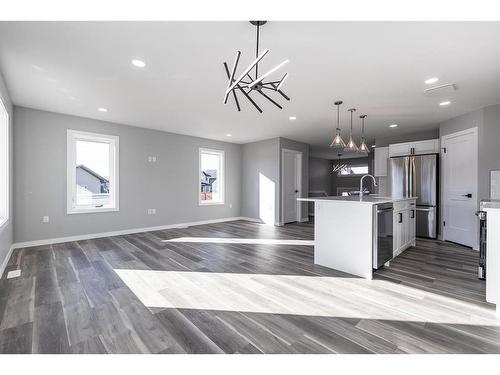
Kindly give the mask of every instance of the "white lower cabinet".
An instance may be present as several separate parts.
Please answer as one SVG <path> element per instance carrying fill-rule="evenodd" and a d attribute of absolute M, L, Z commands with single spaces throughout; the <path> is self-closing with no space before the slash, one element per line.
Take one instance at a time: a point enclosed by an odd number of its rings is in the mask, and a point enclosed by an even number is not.
<path fill-rule="evenodd" d="M 410 247 L 415 246 L 416 220 L 415 201 L 410 201 L 398 202 L 394 205 L 393 226 L 393 256 L 396 256 L 405 250 Z"/>

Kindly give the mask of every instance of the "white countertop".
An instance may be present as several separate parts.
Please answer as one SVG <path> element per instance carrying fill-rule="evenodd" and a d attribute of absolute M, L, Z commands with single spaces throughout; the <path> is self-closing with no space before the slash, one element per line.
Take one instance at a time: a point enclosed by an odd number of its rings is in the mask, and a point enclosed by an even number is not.
<path fill-rule="evenodd" d="M 403 197 L 390 197 L 372 196 L 368 195 L 366 196 L 336 196 L 320 197 L 300 198 L 296 199 L 299 201 L 322 202 L 330 202 L 334 203 L 345 202 L 351 202 L 367 204 L 373 205 L 385 203 L 390 203 L 400 201 L 414 200 L 418 198 L 412 197 L 407 198 Z"/>

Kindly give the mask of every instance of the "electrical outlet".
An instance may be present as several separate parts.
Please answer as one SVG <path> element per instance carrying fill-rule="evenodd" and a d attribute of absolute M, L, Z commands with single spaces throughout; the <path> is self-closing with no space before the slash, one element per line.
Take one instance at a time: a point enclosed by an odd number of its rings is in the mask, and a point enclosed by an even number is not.
<path fill-rule="evenodd" d="M 156 213 L 156 209 L 148 209 L 147 211 L 148 215 L 155 215 Z"/>
<path fill-rule="evenodd" d="M 153 163 L 155 163 L 157 159 L 157 157 L 155 156 L 148 156 L 148 162 Z"/>
<path fill-rule="evenodd" d="M 42 219 L 42 223 L 49 223 L 49 216 L 43 216 Z"/>
<path fill-rule="evenodd" d="M 152 159 L 153 162 L 155 163 L 157 159 L 156 156 L 153 156 Z"/>

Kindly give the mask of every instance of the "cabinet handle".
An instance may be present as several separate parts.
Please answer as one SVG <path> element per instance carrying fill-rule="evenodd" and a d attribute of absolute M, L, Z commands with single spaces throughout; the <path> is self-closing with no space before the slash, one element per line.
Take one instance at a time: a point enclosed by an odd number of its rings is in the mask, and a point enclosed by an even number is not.
<path fill-rule="evenodd" d="M 411 210 L 411 214 L 410 218 L 413 218 L 411 219 L 415 218 L 415 210 Z"/>
<path fill-rule="evenodd" d="M 402 223 L 403 221 L 403 217 L 402 213 L 398 213 L 398 223 Z"/>

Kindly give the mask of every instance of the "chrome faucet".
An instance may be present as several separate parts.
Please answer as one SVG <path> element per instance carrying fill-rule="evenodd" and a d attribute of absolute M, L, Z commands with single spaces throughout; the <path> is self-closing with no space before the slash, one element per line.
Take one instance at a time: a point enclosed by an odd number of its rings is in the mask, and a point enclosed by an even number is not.
<path fill-rule="evenodd" d="M 373 181 L 375 187 L 377 184 L 376 180 L 374 176 L 369 174 L 365 174 L 367 175 L 363 175 L 360 180 L 360 199 L 363 195 L 363 181 L 365 177 L 371 177 Z"/>

